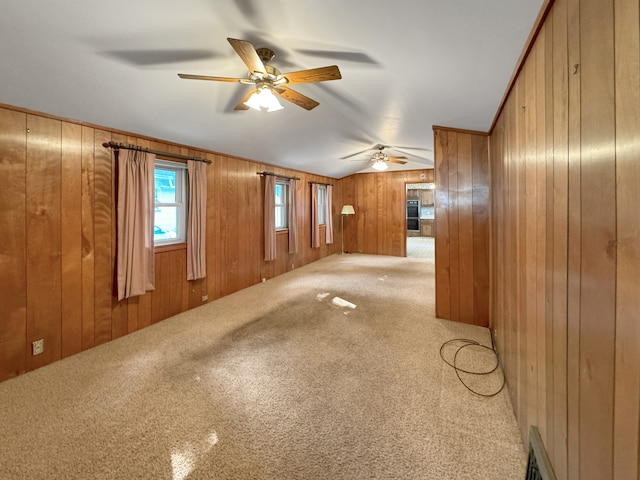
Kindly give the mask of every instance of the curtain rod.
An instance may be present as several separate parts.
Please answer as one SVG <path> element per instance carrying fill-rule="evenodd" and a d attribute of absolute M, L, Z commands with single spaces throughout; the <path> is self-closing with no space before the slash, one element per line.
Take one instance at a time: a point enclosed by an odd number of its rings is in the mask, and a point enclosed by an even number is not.
<path fill-rule="evenodd" d="M 126 144 L 115 142 L 110 141 L 102 144 L 103 146 L 108 148 L 112 148 L 116 150 L 121 149 L 133 150 L 142 151 L 158 155 L 174 158 L 185 160 L 191 160 L 203 162 L 209 164 L 213 163 L 211 160 L 193 156 L 189 156 L 154 150 L 148 148 L 130 144 Z"/>
<path fill-rule="evenodd" d="M 333 186 L 333 184 L 329 183 L 318 182 L 314 181 L 309 181 L 309 184 L 315 184 L 327 186 Z"/>
<path fill-rule="evenodd" d="M 263 172 L 255 172 L 259 175 L 264 176 L 268 175 L 290 180 L 300 180 L 300 178 L 291 176 L 288 176 L 266 171 L 261 171 Z"/>

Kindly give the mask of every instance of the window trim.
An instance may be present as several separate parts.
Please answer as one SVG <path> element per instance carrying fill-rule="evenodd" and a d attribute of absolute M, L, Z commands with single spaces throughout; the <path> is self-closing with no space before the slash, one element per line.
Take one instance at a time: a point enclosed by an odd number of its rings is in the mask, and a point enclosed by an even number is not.
<path fill-rule="evenodd" d="M 290 205 L 290 181 L 278 178 L 276 181 L 276 185 L 274 190 L 275 220 L 275 226 L 276 232 L 287 231 L 289 227 L 288 222 L 288 217 Z M 280 205 L 277 201 L 278 197 L 276 193 L 278 185 L 282 185 L 285 189 L 284 198 L 284 203 Z M 278 208 L 284 208 L 284 213 L 283 217 L 284 221 L 284 225 L 278 225 L 277 222 L 278 216 L 277 214 Z"/>
<path fill-rule="evenodd" d="M 178 232 L 176 238 L 160 239 L 156 240 L 154 234 L 154 247 L 163 247 L 171 245 L 176 245 L 186 243 L 187 237 L 188 195 L 188 175 L 186 162 L 174 161 L 160 158 L 156 158 L 154 162 L 154 191 L 155 193 L 155 170 L 163 170 L 176 172 L 176 202 L 172 203 L 156 202 L 154 193 L 154 225 L 155 227 L 155 211 L 158 206 L 177 207 L 178 211 Z"/>
<path fill-rule="evenodd" d="M 318 220 L 318 226 L 326 226 L 327 212 L 327 189 L 326 185 L 319 185 L 318 188 L 317 202 Z"/>

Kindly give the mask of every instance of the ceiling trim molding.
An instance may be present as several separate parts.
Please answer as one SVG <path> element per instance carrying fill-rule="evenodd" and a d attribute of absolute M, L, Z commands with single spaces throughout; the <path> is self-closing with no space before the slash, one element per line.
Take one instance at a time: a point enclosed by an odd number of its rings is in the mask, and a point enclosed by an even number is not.
<path fill-rule="evenodd" d="M 474 130 L 463 129 L 448 127 L 433 125 L 432 129 L 433 129 L 434 132 L 439 131 L 450 131 L 459 133 L 463 133 L 482 136 L 488 136 L 491 134 L 488 132 L 486 132 Z"/>

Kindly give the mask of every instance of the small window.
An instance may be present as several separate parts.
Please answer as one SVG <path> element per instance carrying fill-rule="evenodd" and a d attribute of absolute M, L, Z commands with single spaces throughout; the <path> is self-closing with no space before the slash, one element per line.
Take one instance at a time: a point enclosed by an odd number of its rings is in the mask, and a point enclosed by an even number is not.
<path fill-rule="evenodd" d="M 318 186 L 318 195 L 317 199 L 318 203 L 317 207 L 318 213 L 318 225 L 326 225 L 326 214 L 327 204 L 326 199 L 327 191 L 326 186 Z"/>
<path fill-rule="evenodd" d="M 186 242 L 187 207 L 187 164 L 156 159 L 154 171 L 155 186 L 154 225 L 154 245 L 163 245 Z"/>
<path fill-rule="evenodd" d="M 275 187 L 275 226 L 276 230 L 284 230 L 288 228 L 288 214 L 289 192 L 289 183 L 285 181 L 277 180 Z"/>

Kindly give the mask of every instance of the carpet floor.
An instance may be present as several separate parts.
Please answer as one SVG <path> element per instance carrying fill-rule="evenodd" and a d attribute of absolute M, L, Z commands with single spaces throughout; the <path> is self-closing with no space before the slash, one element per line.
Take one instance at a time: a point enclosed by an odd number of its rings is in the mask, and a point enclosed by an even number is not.
<path fill-rule="evenodd" d="M 490 346 L 489 330 L 442 320 L 434 317 L 434 263 L 429 260 L 351 254 L 335 255 L 176 316 L 132 334 L 0 384 L 0 476 L 4 479 L 464 479 L 524 479 L 526 457 L 506 389 L 489 399 L 467 391 L 439 354 L 442 343 L 462 336 Z M 495 360 L 485 349 L 466 348 L 457 356 L 462 368 L 489 369 Z M 491 375 L 463 379 L 478 391 L 489 393 L 499 388 L 502 380 L 500 370 Z M 456 349 L 443 349 L 450 361 Z"/>

